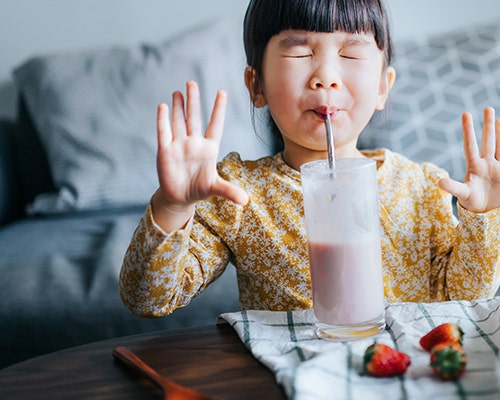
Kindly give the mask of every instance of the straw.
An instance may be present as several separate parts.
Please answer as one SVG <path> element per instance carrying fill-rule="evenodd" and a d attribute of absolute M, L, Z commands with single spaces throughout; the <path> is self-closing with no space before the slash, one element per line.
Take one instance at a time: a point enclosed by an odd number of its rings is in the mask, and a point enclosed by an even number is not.
<path fill-rule="evenodd" d="M 332 172 L 331 176 L 333 176 L 333 172 L 335 169 L 335 154 L 334 145 L 333 132 L 331 124 L 330 117 L 327 113 L 326 115 L 325 113 L 324 118 L 326 130 L 326 134 L 328 149 L 328 160 L 329 168 Z"/>

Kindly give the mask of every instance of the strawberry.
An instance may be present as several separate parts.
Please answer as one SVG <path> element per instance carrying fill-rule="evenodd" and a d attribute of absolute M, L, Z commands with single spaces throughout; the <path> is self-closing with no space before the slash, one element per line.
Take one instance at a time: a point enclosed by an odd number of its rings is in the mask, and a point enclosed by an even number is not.
<path fill-rule="evenodd" d="M 425 350 L 429 351 L 436 345 L 443 342 L 450 343 L 457 343 L 461 345 L 463 337 L 463 332 L 461 328 L 456 324 L 450 323 L 445 323 L 436 327 L 420 339 L 420 344 Z"/>
<path fill-rule="evenodd" d="M 411 363 L 410 357 L 406 354 L 398 351 L 384 344 L 375 343 L 366 349 L 363 360 L 364 372 L 375 377 L 387 377 L 404 374 Z"/>
<path fill-rule="evenodd" d="M 463 373 L 466 367 L 467 359 L 466 353 L 460 344 L 455 342 L 456 343 L 440 343 L 434 346 L 431 350 L 430 365 L 434 373 L 442 379 L 447 380 L 455 380 Z"/>

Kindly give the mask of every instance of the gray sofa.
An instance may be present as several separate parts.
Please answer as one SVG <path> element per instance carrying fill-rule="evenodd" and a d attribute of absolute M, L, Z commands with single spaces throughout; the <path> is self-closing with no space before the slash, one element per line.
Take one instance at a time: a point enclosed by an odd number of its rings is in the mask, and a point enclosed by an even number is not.
<path fill-rule="evenodd" d="M 161 319 L 145 319 L 134 316 L 123 306 L 118 293 L 118 274 L 126 248 L 157 182 L 155 167 L 156 138 L 155 123 L 156 106 L 162 101 L 169 102 L 172 90 L 183 89 L 187 79 L 197 79 L 203 92 L 204 116 L 208 117 L 217 89 L 224 88 L 231 98 L 221 156 L 235 148 L 250 159 L 272 153 L 272 141 L 257 137 L 252 130 L 249 101 L 243 82 L 244 59 L 241 44 L 241 20 L 231 18 L 209 23 L 162 42 L 137 46 L 94 49 L 35 57 L 21 65 L 12 73 L 20 95 L 17 120 L 0 122 L 0 346 L 0 367 L 44 353 L 97 340 L 149 331 L 199 325 L 213 324 L 221 312 L 238 310 L 237 289 L 234 267 L 230 266 L 225 274 L 189 306 Z M 184 49 L 197 48 L 187 55 Z"/>
<path fill-rule="evenodd" d="M 0 367 L 40 354 L 93 341 L 147 331 L 213 323 L 220 312 L 237 310 L 237 291 L 234 269 L 230 266 L 225 274 L 189 306 L 161 319 L 149 320 L 133 316 L 122 304 L 118 294 L 118 275 L 123 255 L 136 225 L 156 185 L 155 158 L 155 113 L 158 102 L 169 101 L 173 89 L 183 89 L 185 80 L 195 79 L 200 83 L 206 119 L 217 89 L 225 88 L 230 96 L 221 156 L 235 149 L 245 158 L 254 158 L 275 152 L 274 142 L 266 134 L 265 121 L 256 115 L 257 134 L 253 131 L 249 100 L 243 84 L 244 59 L 240 18 L 229 18 L 212 22 L 159 43 L 138 46 L 101 48 L 35 57 L 20 65 L 13 74 L 19 93 L 19 109 L 17 121 L 0 121 Z M 479 122 L 484 106 L 491 105 L 500 110 L 500 25 L 495 23 L 428 39 L 396 44 L 398 78 L 386 111 L 375 117 L 361 137 L 360 147 L 389 147 L 419 161 L 431 161 L 445 168 L 455 177 L 461 179 L 464 172 L 461 138 L 460 112 L 470 110 Z"/>

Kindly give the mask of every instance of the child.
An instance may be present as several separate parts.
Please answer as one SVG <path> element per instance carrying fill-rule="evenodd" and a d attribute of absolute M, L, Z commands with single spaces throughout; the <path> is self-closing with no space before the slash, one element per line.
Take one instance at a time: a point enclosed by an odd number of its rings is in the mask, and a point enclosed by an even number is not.
<path fill-rule="evenodd" d="M 392 48 L 387 15 L 381 0 L 251 0 L 246 14 L 244 38 L 248 64 L 244 79 L 255 107 L 267 107 L 273 122 L 273 128 L 283 139 L 283 152 L 254 161 L 243 161 L 233 152 L 220 163 L 216 163 L 226 104 L 226 93 L 218 92 L 205 137 L 202 133 L 199 93 L 196 83 L 188 81 L 186 105 L 180 92 L 173 93 L 171 125 L 166 104 L 160 105 L 158 111 L 158 148 L 157 167 L 160 185 L 136 231 L 125 257 L 120 277 L 120 288 L 123 301 L 134 313 L 144 316 L 163 316 L 185 305 L 221 275 L 230 261 L 237 269 L 240 305 L 242 309 L 292 310 L 312 307 L 312 300 L 299 168 L 304 162 L 327 158 L 324 118 L 328 114 L 335 131 L 336 157 L 369 157 L 378 160 L 377 178 L 380 189 L 380 208 L 385 294 L 388 301 L 434 301 L 488 297 L 494 295 L 499 283 L 500 215 L 500 124 L 491 108 L 485 109 L 482 148 L 478 152 L 470 114 L 462 118 L 467 168 L 464 184 L 451 180 L 444 171 L 431 164 L 418 165 L 388 150 L 358 151 L 357 139 L 375 111 L 383 109 L 396 74 L 391 65 Z M 450 193 L 458 197 L 460 223 L 453 217 Z"/>

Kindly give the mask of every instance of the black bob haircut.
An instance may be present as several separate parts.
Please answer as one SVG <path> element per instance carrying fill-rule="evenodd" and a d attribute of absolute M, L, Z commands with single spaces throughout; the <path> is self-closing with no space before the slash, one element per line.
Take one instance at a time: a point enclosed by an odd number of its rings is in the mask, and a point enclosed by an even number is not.
<path fill-rule="evenodd" d="M 264 50 L 271 37 L 287 29 L 304 30 L 318 32 L 330 32 L 341 31 L 351 33 L 372 33 L 378 47 L 384 54 L 385 65 L 388 66 L 392 63 L 393 47 L 388 16 L 382 0 L 251 0 L 247 9 L 244 22 L 244 42 L 248 65 L 260 69 Z"/>
<path fill-rule="evenodd" d="M 372 33 L 378 47 L 383 53 L 385 67 L 391 65 L 393 57 L 393 45 L 391 37 L 389 19 L 382 0 L 250 0 L 245 16 L 243 37 L 247 64 L 255 70 L 255 85 L 260 86 L 262 79 L 262 67 L 264 52 L 269 40 L 274 36 L 285 30 L 291 29 L 318 32 L 332 32 L 339 31 L 351 33 Z M 281 135 L 272 120 L 271 125 L 274 136 L 280 140 Z"/>

